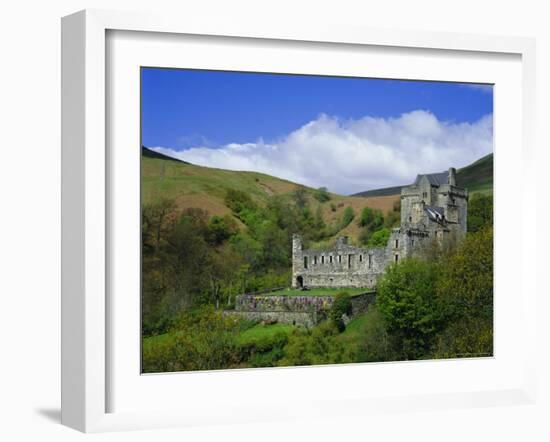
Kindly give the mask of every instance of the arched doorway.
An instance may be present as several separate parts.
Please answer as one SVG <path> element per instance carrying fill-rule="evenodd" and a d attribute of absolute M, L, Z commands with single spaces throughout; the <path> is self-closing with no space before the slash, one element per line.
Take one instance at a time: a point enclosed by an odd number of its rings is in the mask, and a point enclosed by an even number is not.
<path fill-rule="evenodd" d="M 298 289 L 299 288 L 303 288 L 303 278 L 300 274 L 300 276 L 297 276 L 296 281 Z"/>

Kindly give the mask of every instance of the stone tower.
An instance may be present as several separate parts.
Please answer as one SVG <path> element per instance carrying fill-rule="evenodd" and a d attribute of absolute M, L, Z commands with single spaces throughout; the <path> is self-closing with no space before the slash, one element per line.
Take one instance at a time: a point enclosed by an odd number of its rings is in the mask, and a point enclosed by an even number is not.
<path fill-rule="evenodd" d="M 304 286 L 302 273 L 304 269 L 303 252 L 303 243 L 301 235 L 297 234 L 293 234 L 292 239 L 292 288 L 299 288 Z"/>
<path fill-rule="evenodd" d="M 426 237 L 434 237 L 441 240 L 447 237 L 456 236 L 459 240 L 466 234 L 467 226 L 467 208 L 468 194 L 467 190 L 456 185 L 456 171 L 453 167 L 446 172 L 434 174 L 418 175 L 414 183 L 410 186 L 402 188 L 401 195 L 401 230 L 411 238 L 418 236 L 420 240 Z M 409 245 L 410 251 L 414 246 L 414 239 L 410 241 L 404 241 L 404 245 Z"/>

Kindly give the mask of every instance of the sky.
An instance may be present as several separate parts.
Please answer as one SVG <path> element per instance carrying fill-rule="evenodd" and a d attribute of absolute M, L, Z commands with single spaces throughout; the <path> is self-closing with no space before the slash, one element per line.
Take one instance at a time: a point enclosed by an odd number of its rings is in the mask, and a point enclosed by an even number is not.
<path fill-rule="evenodd" d="M 323 187 L 340 194 L 350 194 L 371 189 L 411 183 L 418 173 L 440 172 L 451 167 L 460 168 L 491 152 L 493 148 L 493 86 L 454 83 L 318 76 L 148 68 L 142 68 L 141 96 L 142 100 L 142 144 L 157 151 L 198 165 L 235 170 L 258 171 L 316 188 Z"/>

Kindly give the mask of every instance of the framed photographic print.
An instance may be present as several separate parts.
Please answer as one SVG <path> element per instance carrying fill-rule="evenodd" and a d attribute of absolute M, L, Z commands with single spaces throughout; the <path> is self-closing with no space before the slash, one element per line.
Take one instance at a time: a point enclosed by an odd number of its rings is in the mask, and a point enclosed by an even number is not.
<path fill-rule="evenodd" d="M 533 42 L 527 39 L 332 28 L 269 29 L 234 23 L 223 26 L 135 14 L 85 11 L 63 19 L 63 423 L 84 431 L 233 422 L 342 414 L 366 414 L 375 409 L 444 408 L 530 402 L 535 388 L 532 341 L 535 294 L 528 264 L 534 245 L 525 241 L 525 209 L 510 217 L 510 200 L 524 209 L 537 197 L 510 177 L 529 173 L 533 136 Z"/>

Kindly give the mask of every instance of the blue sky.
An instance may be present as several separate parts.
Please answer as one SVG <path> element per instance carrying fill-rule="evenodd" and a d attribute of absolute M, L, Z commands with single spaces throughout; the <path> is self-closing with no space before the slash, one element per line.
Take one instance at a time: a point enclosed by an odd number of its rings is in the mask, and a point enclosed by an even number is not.
<path fill-rule="evenodd" d="M 426 168 L 461 167 L 492 150 L 492 125 L 493 95 L 491 87 L 437 82 L 227 72 L 142 68 L 142 141 L 144 145 L 200 165 L 240 170 L 256 170 L 314 186 L 324 185 L 342 194 L 381 186 L 401 184 Z M 323 168 L 324 160 L 337 159 L 338 166 L 333 177 L 325 171 L 306 172 L 305 163 L 313 163 L 315 168 Z M 359 164 L 346 164 L 345 157 L 352 158 Z"/>

